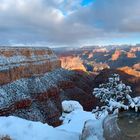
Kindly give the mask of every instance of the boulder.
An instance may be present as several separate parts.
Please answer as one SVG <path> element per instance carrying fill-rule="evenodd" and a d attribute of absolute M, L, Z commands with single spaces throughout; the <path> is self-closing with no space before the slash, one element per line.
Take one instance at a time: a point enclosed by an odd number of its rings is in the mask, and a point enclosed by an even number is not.
<path fill-rule="evenodd" d="M 104 126 L 104 136 L 106 140 L 133 140 L 131 139 L 135 140 L 139 140 L 140 138 L 140 128 L 139 130 L 140 126 L 140 113 L 130 112 L 122 112 L 119 116 L 118 118 L 116 115 L 112 115 L 108 116 L 107 117 L 104 121 L 103 128 Z"/>
<path fill-rule="evenodd" d="M 93 120 L 87 120 L 84 125 L 84 127 L 82 131 L 82 134 L 80 140 L 98 140 L 98 139 L 95 128 L 95 124 Z"/>

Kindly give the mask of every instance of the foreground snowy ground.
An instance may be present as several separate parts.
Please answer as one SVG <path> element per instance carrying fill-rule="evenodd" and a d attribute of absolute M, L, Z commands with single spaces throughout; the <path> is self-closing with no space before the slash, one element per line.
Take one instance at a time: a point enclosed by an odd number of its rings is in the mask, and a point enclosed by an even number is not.
<path fill-rule="evenodd" d="M 39 122 L 35 122 L 29 121 L 15 117 L 11 116 L 9 117 L 0 117 L 0 135 L 2 136 L 9 135 L 12 140 L 59 140 L 57 139 L 64 140 L 79 140 L 79 134 L 77 133 L 71 133 L 64 131 L 56 129 L 46 124 L 43 124 Z"/>
<path fill-rule="evenodd" d="M 15 117 L 11 116 L 7 117 L 0 117 L 0 136 L 2 136 L 9 135 L 12 139 L 13 140 L 59 140 L 57 139 L 64 140 L 80 140 L 81 135 L 84 127 L 84 123 L 88 120 L 92 120 L 92 125 L 95 132 L 94 131 L 95 136 L 93 136 L 95 140 L 104 140 L 102 134 L 103 134 L 102 123 L 103 118 L 107 115 L 103 115 L 100 119 L 96 119 L 96 115 L 90 112 L 83 111 L 83 108 L 75 102 L 69 102 L 69 105 L 66 101 L 66 103 L 64 106 L 65 109 L 68 109 L 68 111 L 73 111 L 70 113 L 65 114 L 64 112 L 62 117 L 63 119 L 63 124 L 60 126 L 56 128 L 54 128 L 46 124 L 42 124 L 41 122 L 34 122 Z"/>

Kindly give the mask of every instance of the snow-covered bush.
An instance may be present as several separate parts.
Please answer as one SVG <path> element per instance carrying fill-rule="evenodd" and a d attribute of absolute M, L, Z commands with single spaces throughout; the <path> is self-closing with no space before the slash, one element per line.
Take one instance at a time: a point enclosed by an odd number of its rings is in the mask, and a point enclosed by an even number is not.
<path fill-rule="evenodd" d="M 0 136 L 0 140 L 13 140 L 7 135 L 5 136 Z"/>
<path fill-rule="evenodd" d="M 113 74 L 112 77 L 108 78 L 108 83 L 103 84 L 99 85 L 99 88 L 94 88 L 93 95 L 98 98 L 100 99 L 100 101 L 105 103 L 105 105 L 106 105 L 113 108 L 122 108 L 127 109 L 127 105 L 131 104 L 132 103 L 132 99 L 130 95 L 131 91 L 132 93 L 131 87 L 124 84 L 120 79 L 119 75 L 117 74 Z"/>
<path fill-rule="evenodd" d="M 99 85 L 99 88 L 94 88 L 93 95 L 101 100 L 101 102 L 106 102 L 104 103 L 109 104 L 110 100 L 114 100 L 114 101 L 123 103 L 127 98 L 128 100 L 128 96 L 132 91 L 130 86 L 127 86 L 123 83 L 122 82 L 120 79 L 119 75 L 117 74 L 113 74 L 112 77 L 111 77 L 107 80 L 110 82 L 103 84 Z"/>
<path fill-rule="evenodd" d="M 62 108 L 65 113 L 69 113 L 75 110 L 83 110 L 83 107 L 82 106 L 79 102 L 71 100 L 67 101 L 66 100 L 62 102 Z"/>

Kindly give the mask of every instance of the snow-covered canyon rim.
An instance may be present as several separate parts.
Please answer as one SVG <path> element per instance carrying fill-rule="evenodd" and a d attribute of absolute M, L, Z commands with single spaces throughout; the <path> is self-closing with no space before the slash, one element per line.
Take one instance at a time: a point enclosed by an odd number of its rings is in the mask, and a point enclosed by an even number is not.
<path fill-rule="evenodd" d="M 97 120 L 95 116 L 95 115 L 90 112 L 87 112 L 80 109 L 78 109 L 70 113 L 65 116 L 64 123 L 60 126 L 56 128 L 52 128 L 54 127 L 47 125 L 49 124 L 43 124 L 40 122 L 34 122 L 26 120 L 16 117 L 12 116 L 6 117 L 0 117 L 0 136 L 8 136 L 13 140 L 47 140 L 58 140 L 58 138 L 62 140 L 80 140 L 82 136 L 82 131 L 84 127 L 85 122 L 89 120 L 90 120 L 88 126 L 92 125 L 95 127 L 92 129 L 96 130 L 96 135 L 92 137 L 96 139 L 94 140 L 104 140 L 103 135 L 102 123 L 103 119 Z M 103 118 L 107 115 L 105 114 L 104 114 Z M 90 122 L 91 120 L 91 124 Z"/>
<path fill-rule="evenodd" d="M 50 140 L 58 140 L 58 138 L 61 138 L 61 140 L 72 140 L 70 139 L 77 140 L 105 140 L 104 135 L 104 129 L 111 133 L 110 135 L 114 135 L 115 137 L 115 128 L 118 132 L 118 129 L 122 131 L 121 124 L 127 123 L 126 121 L 128 121 L 130 128 L 133 124 L 132 120 L 136 123 L 140 121 L 134 119 L 130 111 L 131 118 L 130 116 L 130 119 L 128 114 L 127 116 L 129 117 L 125 120 L 120 118 L 120 120 L 119 125 L 114 123 L 111 120 L 117 117 L 114 113 L 114 115 L 109 115 L 108 117 L 108 113 L 107 111 L 99 112 L 101 113 L 99 118 L 97 118 L 96 113 L 95 113 L 84 111 L 82 107 L 78 102 L 74 101 L 64 101 L 63 104 L 63 110 L 66 112 L 70 112 L 68 113 L 63 113 L 62 116 L 63 124 L 58 127 L 55 128 L 46 124 L 44 124 L 40 122 L 35 122 L 27 120 L 12 116 L 6 117 L 0 117 L 0 137 L 8 136 L 13 140 L 43 140 L 45 139 Z M 127 128 L 125 128 L 126 132 L 129 131 L 133 134 L 131 129 Z M 139 132 L 138 128 L 136 131 L 134 130 L 133 132 Z M 110 124 L 113 123 L 112 125 Z M 105 126 L 102 125 L 104 124 Z"/>

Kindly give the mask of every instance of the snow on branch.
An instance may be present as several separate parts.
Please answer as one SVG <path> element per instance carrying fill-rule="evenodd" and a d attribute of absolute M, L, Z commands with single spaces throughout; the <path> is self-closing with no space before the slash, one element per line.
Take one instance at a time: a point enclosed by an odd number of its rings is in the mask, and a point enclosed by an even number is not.
<path fill-rule="evenodd" d="M 138 106 L 140 106 L 140 98 L 139 99 L 137 102 L 138 102 L 139 100 L 139 105 L 136 102 L 136 98 L 135 101 L 130 95 L 132 92 L 131 87 L 126 85 L 120 80 L 120 76 L 117 74 L 113 74 L 109 79 L 108 77 L 108 82 L 103 84 L 100 84 L 98 88 L 94 88 L 93 95 L 98 98 L 99 98 L 101 102 L 105 103 L 106 106 L 107 104 L 107 109 L 108 107 L 111 111 L 116 109 L 117 107 L 118 109 L 122 108 L 126 110 L 130 108 L 128 107 L 135 108 L 137 106 Z"/>

